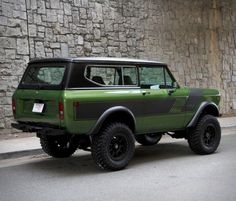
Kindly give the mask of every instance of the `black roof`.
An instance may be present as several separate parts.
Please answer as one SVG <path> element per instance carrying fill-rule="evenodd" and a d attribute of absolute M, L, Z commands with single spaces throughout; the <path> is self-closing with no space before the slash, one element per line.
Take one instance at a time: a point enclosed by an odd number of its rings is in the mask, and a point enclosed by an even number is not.
<path fill-rule="evenodd" d="M 76 58 L 52 58 L 34 59 L 32 60 L 28 63 L 32 63 L 51 62 L 66 62 L 91 63 L 100 63 L 107 64 L 105 63 L 114 64 L 123 64 L 121 63 L 130 64 L 143 64 L 162 65 L 166 65 L 165 63 L 157 61 L 144 60 L 140 59 L 121 58 L 105 57 L 78 57 Z"/>

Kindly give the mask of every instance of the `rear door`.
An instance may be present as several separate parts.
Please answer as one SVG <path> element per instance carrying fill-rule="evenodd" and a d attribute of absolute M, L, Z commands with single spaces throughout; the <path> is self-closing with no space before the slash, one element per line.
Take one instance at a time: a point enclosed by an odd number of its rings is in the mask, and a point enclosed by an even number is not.
<path fill-rule="evenodd" d="M 161 131 L 169 131 L 183 128 L 184 124 L 185 117 L 184 106 L 187 98 L 188 90 L 179 88 L 176 83 L 175 80 L 168 70 L 166 66 L 141 66 L 139 69 L 141 93 L 143 94 L 144 106 L 144 113 L 145 117 L 141 119 L 145 124 L 148 132 Z"/>
<path fill-rule="evenodd" d="M 42 122 L 56 125 L 60 125 L 59 110 L 59 102 L 62 101 L 61 98 L 62 91 L 65 83 L 65 79 L 67 70 L 67 63 L 36 63 L 29 65 L 22 79 L 18 88 L 13 97 L 16 104 L 16 120 L 20 121 L 35 122 L 40 123 Z"/>

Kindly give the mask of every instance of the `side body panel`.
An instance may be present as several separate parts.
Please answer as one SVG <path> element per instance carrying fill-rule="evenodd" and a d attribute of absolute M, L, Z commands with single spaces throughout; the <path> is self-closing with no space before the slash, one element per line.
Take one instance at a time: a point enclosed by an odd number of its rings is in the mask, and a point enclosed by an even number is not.
<path fill-rule="evenodd" d="M 171 95 L 168 95 L 168 90 L 164 89 L 159 90 L 127 89 L 116 89 L 111 90 L 107 89 L 108 90 L 65 90 L 63 95 L 65 112 L 65 119 L 62 126 L 66 127 L 68 132 L 77 134 L 82 133 L 89 133 L 93 128 L 100 117 L 104 112 L 113 107 L 120 106 L 124 107 L 131 111 L 135 118 L 136 122 L 136 133 L 157 132 L 171 130 L 182 129 L 185 121 L 185 112 L 182 110 L 186 99 L 187 89 L 179 89 Z"/>

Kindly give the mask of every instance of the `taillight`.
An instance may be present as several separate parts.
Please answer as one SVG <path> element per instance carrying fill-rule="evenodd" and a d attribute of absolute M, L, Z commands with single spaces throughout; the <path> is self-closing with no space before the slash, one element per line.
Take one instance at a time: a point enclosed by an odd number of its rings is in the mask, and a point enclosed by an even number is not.
<path fill-rule="evenodd" d="M 64 105 L 61 99 L 59 102 L 59 118 L 60 120 L 64 120 Z"/>
<path fill-rule="evenodd" d="M 16 100 L 14 99 L 12 99 L 12 110 L 14 118 L 16 117 Z"/>

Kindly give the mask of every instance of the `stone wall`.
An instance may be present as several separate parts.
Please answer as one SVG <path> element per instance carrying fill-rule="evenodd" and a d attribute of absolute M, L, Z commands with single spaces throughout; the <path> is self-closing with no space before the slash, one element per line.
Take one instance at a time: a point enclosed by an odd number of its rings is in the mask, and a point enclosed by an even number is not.
<path fill-rule="evenodd" d="M 236 1 L 232 0 L 133 0 L 0 0 L 0 128 L 2 133 L 9 131 L 12 118 L 11 105 L 11 97 L 23 73 L 29 59 L 37 57 L 50 57 L 69 56 L 73 57 L 82 56 L 104 56 L 127 57 L 159 60 L 167 62 L 180 84 L 195 87 L 211 87 L 220 89 L 222 96 L 221 113 L 236 113 Z"/>

